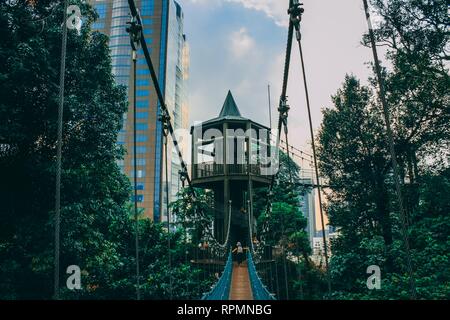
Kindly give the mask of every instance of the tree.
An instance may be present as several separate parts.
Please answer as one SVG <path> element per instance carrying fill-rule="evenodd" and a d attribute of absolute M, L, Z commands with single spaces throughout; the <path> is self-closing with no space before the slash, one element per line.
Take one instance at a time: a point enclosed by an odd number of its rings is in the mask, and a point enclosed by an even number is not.
<path fill-rule="evenodd" d="M 176 217 L 176 224 L 185 234 L 186 240 L 198 244 L 212 235 L 208 232 L 213 232 L 209 229 L 214 218 L 212 193 L 198 188 L 194 189 L 196 194 L 194 199 L 191 192 L 187 187 L 177 194 L 177 200 L 171 203 L 170 206 L 173 213 Z"/>
<path fill-rule="evenodd" d="M 411 252 L 416 278 L 418 296 L 422 298 L 444 298 L 448 296 L 448 286 L 441 286 L 442 279 L 447 279 L 448 255 L 442 253 L 438 240 L 448 236 L 447 221 L 441 214 L 448 205 L 448 198 L 443 194 L 443 202 L 435 201 L 425 214 L 423 207 L 434 185 L 445 186 L 448 167 L 449 115 L 448 109 L 450 94 L 448 69 L 445 63 L 448 59 L 448 22 L 447 5 L 445 1 L 373 0 L 373 6 L 382 20 L 375 29 L 379 45 L 388 46 L 387 58 L 393 66 L 392 70 L 384 70 L 387 94 L 403 186 L 404 201 L 408 216 Z M 340 236 L 332 242 L 332 256 L 330 267 L 334 281 L 335 297 L 349 299 L 387 298 L 408 299 L 408 278 L 405 265 L 405 254 L 402 245 L 396 199 L 394 195 L 392 173 L 384 140 L 385 130 L 381 120 L 379 103 L 371 89 L 377 84 L 370 78 L 370 87 L 362 87 L 356 78 L 347 76 L 343 86 L 333 98 L 335 108 L 324 110 L 324 119 L 319 137 L 319 158 L 322 172 L 332 187 L 328 205 L 330 224 L 338 228 Z M 383 272 L 382 290 L 369 292 L 365 287 L 365 268 L 373 263 L 379 265 Z M 437 230 L 432 227 L 435 223 L 444 228 Z M 424 218 L 432 212 L 434 216 Z"/>
<path fill-rule="evenodd" d="M 321 299 L 326 290 L 323 272 L 316 267 L 310 260 L 311 248 L 306 230 L 307 220 L 301 211 L 300 198 L 308 189 L 300 182 L 300 167 L 289 157 L 280 151 L 280 167 L 275 185 L 272 191 L 272 208 L 271 212 L 266 212 L 266 189 L 257 190 L 255 198 L 255 212 L 259 213 L 257 223 L 258 233 L 263 240 L 263 244 L 277 249 L 275 253 L 281 248 L 281 254 L 275 254 L 272 258 L 276 261 L 275 266 L 281 280 L 286 271 L 290 299 Z M 279 285 L 280 298 L 285 298 L 285 284 L 282 280 Z"/>
<path fill-rule="evenodd" d="M 130 182 L 117 165 L 118 160 L 123 159 L 124 149 L 116 144 L 118 132 L 122 129 L 123 115 L 128 109 L 126 89 L 116 84 L 111 69 L 111 60 L 107 37 L 89 29 L 97 14 L 85 1 L 71 1 L 82 9 L 83 25 L 80 31 L 68 30 L 63 142 L 61 222 L 61 297 L 68 299 L 135 299 L 135 289 L 134 220 L 130 207 L 131 189 Z M 43 0 L 34 2 L 10 1 L 0 3 L 0 204 L 0 299 L 50 299 L 53 293 L 53 234 L 57 113 L 61 43 L 61 20 L 63 7 L 60 1 Z M 169 234 L 160 226 L 147 219 L 139 218 L 142 297 L 150 299 L 169 298 L 169 280 L 171 275 L 173 297 L 180 299 L 199 298 L 208 288 L 208 281 L 198 281 L 199 270 L 191 266 L 185 258 L 186 247 L 179 232 Z M 65 288 L 66 267 L 77 264 L 81 270 L 82 290 L 70 291 Z M 172 268 L 168 267 L 168 251 L 172 256 Z M 171 237 L 171 248 L 166 246 Z"/>
<path fill-rule="evenodd" d="M 0 103 L 0 143 L 3 149 L 0 157 L 2 182 L 0 195 L 2 204 L 1 227 L 1 268 L 9 273 L 5 286 L 12 289 L 7 296 L 11 298 L 50 298 L 52 293 L 53 224 L 56 126 L 61 37 L 61 20 L 63 7 L 57 1 L 40 1 L 33 4 L 20 1 L 16 2 L 3 2 L 0 7 L 0 26 L 2 38 L 0 46 L 0 87 L 2 99 Z M 106 36 L 90 32 L 90 25 L 96 16 L 92 8 L 83 2 L 77 2 L 84 14 L 85 22 L 79 34 L 75 30 L 68 33 L 62 175 L 61 275 L 65 275 L 66 267 L 70 265 L 78 265 L 101 283 L 109 281 L 108 275 L 115 262 L 118 244 L 111 241 L 108 228 L 115 220 L 129 218 L 124 205 L 129 199 L 130 184 L 115 162 L 123 156 L 123 150 L 116 145 L 117 134 L 122 125 L 122 115 L 128 109 L 125 89 L 116 85 L 111 70 L 111 62 Z"/>

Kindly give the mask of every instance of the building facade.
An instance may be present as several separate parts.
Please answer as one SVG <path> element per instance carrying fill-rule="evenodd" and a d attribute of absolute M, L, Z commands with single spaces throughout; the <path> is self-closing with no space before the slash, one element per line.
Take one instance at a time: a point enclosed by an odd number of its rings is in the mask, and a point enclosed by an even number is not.
<path fill-rule="evenodd" d="M 316 189 L 314 188 L 308 187 L 301 193 L 299 198 L 301 211 L 307 220 L 307 224 L 306 228 L 311 248 L 314 245 L 313 240 L 317 229 L 316 226 Z M 299 176 L 300 180 L 300 183 L 306 186 L 310 186 L 314 184 L 315 179 L 313 178 L 313 174 L 312 170 L 308 169 L 300 168 L 300 172 Z"/>
<path fill-rule="evenodd" d="M 178 176 L 179 162 L 172 155 L 171 140 L 168 141 L 169 178 L 165 178 L 162 125 L 158 120 L 161 111 L 142 49 L 139 49 L 137 59 L 136 102 L 137 152 L 137 166 L 138 196 L 136 200 L 144 215 L 157 222 L 164 221 L 166 213 L 164 191 L 168 182 L 171 201 L 178 190 Z M 135 0 L 142 19 L 144 36 L 157 74 L 160 86 L 165 98 L 175 129 L 187 128 L 188 120 L 188 110 L 186 86 L 189 66 L 189 51 L 183 29 L 183 13 L 179 4 L 173 0 Z M 112 60 L 112 70 L 117 83 L 128 87 L 129 109 L 124 115 L 124 124 L 118 138 L 118 144 L 123 145 L 127 152 L 124 160 L 119 162 L 121 169 L 130 179 L 134 179 L 133 128 L 133 79 L 130 40 L 125 28 L 130 20 L 130 12 L 127 0 L 115 0 L 95 1 L 91 1 L 99 16 L 98 20 L 93 25 L 94 29 L 106 34 L 111 38 L 109 44 Z"/>

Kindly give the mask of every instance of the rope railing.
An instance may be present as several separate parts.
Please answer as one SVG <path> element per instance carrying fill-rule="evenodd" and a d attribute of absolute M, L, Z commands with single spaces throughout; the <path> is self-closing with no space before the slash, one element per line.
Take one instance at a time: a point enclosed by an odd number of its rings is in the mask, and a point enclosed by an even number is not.
<path fill-rule="evenodd" d="M 227 300 L 229 299 L 231 284 L 233 265 L 232 258 L 232 254 L 230 250 L 230 252 L 225 267 L 224 271 L 222 275 L 218 281 L 214 286 L 211 291 L 205 294 L 202 298 L 202 300 Z"/>
<path fill-rule="evenodd" d="M 260 278 L 257 273 L 256 268 L 253 261 L 252 256 L 249 251 L 248 253 L 247 251 L 247 256 L 248 270 L 253 297 L 254 300 L 276 300 L 273 294 L 270 293 L 267 288 L 262 282 Z"/>

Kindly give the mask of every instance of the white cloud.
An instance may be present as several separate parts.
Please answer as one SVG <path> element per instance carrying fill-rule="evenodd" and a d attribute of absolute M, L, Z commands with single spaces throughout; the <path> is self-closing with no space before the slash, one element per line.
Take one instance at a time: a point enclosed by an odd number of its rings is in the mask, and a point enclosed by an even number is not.
<path fill-rule="evenodd" d="M 288 1 L 272 0 L 226 0 L 224 1 L 238 3 L 242 5 L 246 8 L 264 12 L 269 18 L 273 19 L 275 23 L 279 26 L 283 26 L 283 27 L 287 26 L 289 21 L 287 13 Z"/>
<path fill-rule="evenodd" d="M 241 58 L 245 56 L 255 48 L 255 42 L 253 38 L 248 34 L 248 30 L 242 26 L 238 31 L 234 32 L 230 35 L 230 49 L 232 53 L 235 58 Z"/>
<path fill-rule="evenodd" d="M 287 26 L 289 21 L 287 13 L 288 2 L 279 0 L 188 0 L 194 4 L 207 5 L 215 5 L 221 2 L 237 3 L 241 5 L 245 8 L 249 9 L 263 12 L 268 17 L 274 21 L 276 25 L 283 27 Z"/>

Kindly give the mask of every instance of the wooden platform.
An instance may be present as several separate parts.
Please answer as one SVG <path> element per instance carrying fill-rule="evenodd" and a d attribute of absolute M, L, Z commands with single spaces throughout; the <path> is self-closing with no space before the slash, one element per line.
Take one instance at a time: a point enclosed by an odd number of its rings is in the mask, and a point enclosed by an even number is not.
<path fill-rule="evenodd" d="M 247 263 L 243 262 L 239 267 L 235 261 L 233 267 L 232 279 L 230 293 L 230 300 L 253 300 L 249 276 L 248 272 Z"/>

